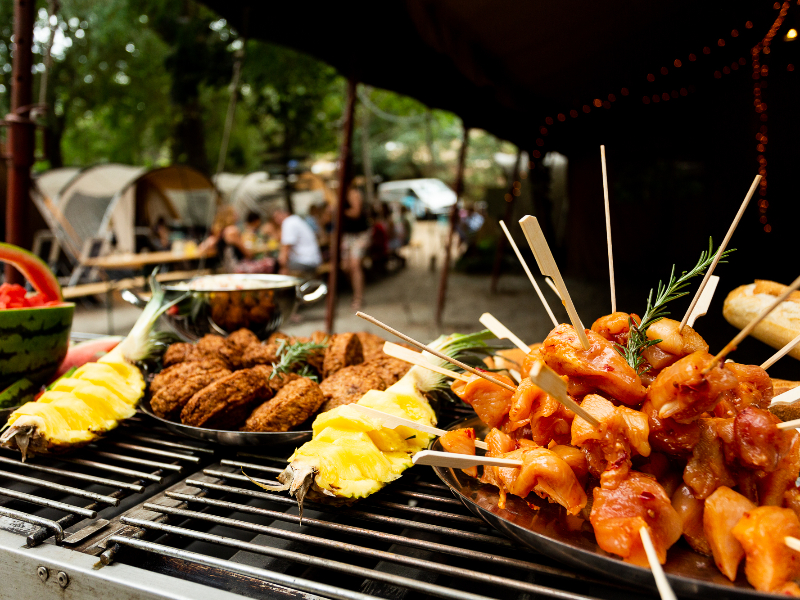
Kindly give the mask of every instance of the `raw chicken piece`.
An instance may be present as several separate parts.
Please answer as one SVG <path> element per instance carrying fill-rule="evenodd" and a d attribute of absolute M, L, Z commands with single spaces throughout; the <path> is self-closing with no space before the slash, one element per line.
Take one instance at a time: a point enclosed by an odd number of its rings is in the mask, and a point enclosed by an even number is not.
<path fill-rule="evenodd" d="M 696 499 L 688 485 L 683 484 L 677 488 L 672 497 L 672 504 L 681 519 L 683 536 L 689 544 L 695 551 L 708 556 L 712 556 L 712 550 L 706 537 L 703 527 L 704 501 Z"/>
<path fill-rule="evenodd" d="M 731 390 L 724 392 L 714 408 L 714 416 L 727 418 L 734 417 L 748 406 L 752 405 L 758 408 L 767 409 L 774 394 L 772 381 L 764 369 L 755 365 L 746 365 L 729 362 L 724 365 L 737 376 L 738 384 Z"/>
<path fill-rule="evenodd" d="M 705 509 L 703 515 L 703 530 L 711 548 L 716 565 L 724 575 L 732 581 L 736 579 L 739 564 L 745 554 L 744 550 L 738 540 L 732 535 L 732 530 L 745 513 L 756 508 L 755 504 L 745 497 L 726 486 L 721 486 L 705 500 Z"/>
<path fill-rule="evenodd" d="M 468 383 L 457 379 L 451 385 L 452 391 L 462 400 L 473 407 L 479 418 L 490 427 L 498 427 L 506 418 L 511 406 L 511 402 L 514 392 L 509 391 L 476 375 L 470 375 Z M 493 377 L 510 385 L 516 385 L 510 378 L 494 373 Z"/>
<path fill-rule="evenodd" d="M 570 425 L 575 415 L 554 398 L 548 395 L 530 380 L 526 378 L 521 382 L 512 398 L 509 413 L 509 420 L 505 428 L 506 432 L 510 433 L 526 425 L 530 426 L 530 438 L 539 445 L 546 446 L 551 440 L 565 444 L 570 442 Z"/>
<path fill-rule="evenodd" d="M 454 453 L 475 455 L 475 433 L 473 428 L 463 428 L 449 431 L 438 439 L 446 451 Z M 461 470 L 466 474 L 472 477 L 477 477 L 478 473 L 478 466 L 473 466 Z"/>

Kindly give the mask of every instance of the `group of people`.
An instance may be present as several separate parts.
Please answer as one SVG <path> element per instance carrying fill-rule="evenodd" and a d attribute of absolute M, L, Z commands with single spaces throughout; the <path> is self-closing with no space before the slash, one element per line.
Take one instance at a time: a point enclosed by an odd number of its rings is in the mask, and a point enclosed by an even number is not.
<path fill-rule="evenodd" d="M 202 253 L 214 249 L 218 268 L 227 272 L 246 273 L 277 273 L 308 277 L 313 276 L 325 260 L 330 260 L 329 247 L 334 221 L 329 204 L 314 205 L 306 218 L 293 214 L 283 207 L 272 208 L 265 219 L 257 212 L 249 212 L 240 230 L 237 213 L 232 206 L 222 207 L 217 213 L 208 236 L 197 249 Z M 364 258 L 369 255 L 375 263 L 397 255 L 399 249 L 410 241 L 414 218 L 405 206 L 392 207 L 382 202 L 371 208 L 365 203 L 361 191 L 353 185 L 348 191 L 343 213 L 340 267 L 348 274 L 353 290 L 353 309 L 360 309 L 363 301 L 364 283 Z"/>

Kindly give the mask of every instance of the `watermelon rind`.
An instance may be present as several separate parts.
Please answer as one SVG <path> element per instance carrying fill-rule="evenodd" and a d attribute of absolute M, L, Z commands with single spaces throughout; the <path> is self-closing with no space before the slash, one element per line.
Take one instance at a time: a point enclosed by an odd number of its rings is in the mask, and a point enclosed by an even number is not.
<path fill-rule="evenodd" d="M 0 310 L 0 391 L 19 379 L 24 377 L 36 382 L 46 383 L 58 369 L 67 352 L 75 304 L 71 303 L 64 303 L 56 306 L 22 309 L 12 309 Z"/>
<path fill-rule="evenodd" d="M 0 392 L 0 410 L 16 407 L 27 402 L 34 400 L 36 395 L 41 389 L 41 382 L 27 378 L 23 378 L 17 380 L 5 389 Z"/>
<path fill-rule="evenodd" d="M 53 272 L 44 261 L 34 254 L 24 249 L 14 245 L 0 242 L 0 260 L 12 265 L 23 274 L 26 279 L 30 282 L 34 289 L 44 295 L 48 301 L 62 301 L 61 287 Z"/>

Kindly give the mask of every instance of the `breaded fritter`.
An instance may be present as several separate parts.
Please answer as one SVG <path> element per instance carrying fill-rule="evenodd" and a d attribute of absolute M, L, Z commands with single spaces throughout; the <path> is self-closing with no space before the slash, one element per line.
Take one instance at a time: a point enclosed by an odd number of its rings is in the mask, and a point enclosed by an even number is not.
<path fill-rule="evenodd" d="M 249 330 L 243 328 L 232 333 L 225 339 L 225 343 L 219 350 L 219 354 L 226 359 L 233 368 L 241 368 L 244 366 L 242 360 L 243 355 L 248 346 L 260 343 L 256 335 Z"/>
<path fill-rule="evenodd" d="M 319 408 L 325 399 L 319 385 L 309 378 L 298 378 L 288 383 L 271 399 L 263 403 L 253 411 L 241 431 L 264 432 L 274 431 L 279 432 L 285 432 L 309 419 Z"/>
<path fill-rule="evenodd" d="M 382 358 L 374 358 L 363 363 L 362 366 L 376 373 L 382 380 L 387 388 L 395 383 L 409 371 L 412 365 L 404 361 L 388 356 L 384 354 Z"/>
<path fill-rule="evenodd" d="M 292 338 L 288 335 L 284 333 L 280 332 L 276 332 L 271 334 L 264 343 L 267 344 L 277 344 L 281 340 L 286 340 L 288 343 Z"/>
<path fill-rule="evenodd" d="M 193 351 L 195 347 L 189 343 L 174 343 L 169 346 L 165 352 L 162 360 L 164 368 L 186 361 L 189 356 Z"/>
<path fill-rule="evenodd" d="M 376 358 L 385 358 L 386 356 L 383 352 L 383 347 L 386 340 L 377 335 L 367 332 L 358 332 L 356 334 L 362 345 L 362 351 L 365 363 L 366 362 Z"/>
<path fill-rule="evenodd" d="M 259 364 L 266 365 L 271 365 L 279 361 L 278 352 L 279 344 L 275 343 L 266 343 L 262 344 L 252 344 L 245 349 L 241 357 L 241 364 L 248 369 Z"/>
<path fill-rule="evenodd" d="M 386 387 L 382 378 L 376 371 L 363 365 L 355 365 L 343 368 L 330 377 L 323 380 L 320 385 L 326 401 L 322 406 L 321 412 L 327 411 L 338 406 L 357 402 L 368 391 L 372 389 L 383 391 Z"/>
<path fill-rule="evenodd" d="M 218 370 L 227 367 L 226 363 L 217 359 L 208 359 L 201 361 L 195 361 L 179 363 L 166 368 L 154 376 L 149 388 L 151 395 L 157 394 L 160 390 L 176 381 L 183 379 L 197 372 L 201 372 L 205 370 Z"/>
<path fill-rule="evenodd" d="M 211 356 L 216 356 L 226 343 L 226 339 L 221 336 L 213 334 L 208 334 L 199 339 L 196 345 L 197 352 L 203 354 Z"/>
<path fill-rule="evenodd" d="M 326 379 L 339 370 L 345 367 L 359 364 L 363 362 L 363 353 L 360 340 L 355 333 L 343 333 L 334 335 L 331 338 L 325 352 L 322 371 L 323 379 Z"/>
<path fill-rule="evenodd" d="M 266 369 L 268 380 L 268 384 L 273 393 L 277 393 L 281 389 L 288 383 L 302 377 L 296 373 L 291 372 L 287 373 L 279 373 L 272 377 L 271 376 L 273 369 L 270 365 Z"/>
<path fill-rule="evenodd" d="M 268 372 L 266 367 L 260 365 L 253 368 L 236 371 L 212 383 L 193 395 L 181 412 L 181 421 L 187 425 L 217 429 L 233 429 L 238 428 L 255 406 L 272 396 L 268 381 Z"/>
<path fill-rule="evenodd" d="M 151 408 L 156 415 L 166 419 L 175 420 L 180 416 L 181 411 L 194 394 L 198 392 L 215 381 L 231 374 L 231 371 L 221 366 L 218 362 L 219 368 L 190 371 L 183 377 L 178 378 L 151 397 Z M 196 365 L 201 363 L 192 363 Z"/>

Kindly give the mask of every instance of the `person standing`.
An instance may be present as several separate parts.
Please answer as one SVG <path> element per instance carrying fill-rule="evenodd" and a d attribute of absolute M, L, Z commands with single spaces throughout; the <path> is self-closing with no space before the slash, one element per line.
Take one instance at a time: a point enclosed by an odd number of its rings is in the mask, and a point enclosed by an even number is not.
<path fill-rule="evenodd" d="M 348 273 L 353 290 L 353 299 L 352 306 L 353 310 L 360 310 L 363 302 L 364 276 L 362 261 L 371 241 L 369 232 L 370 226 L 367 217 L 362 194 L 356 186 L 351 185 L 346 196 L 342 226 L 341 267 Z"/>
<path fill-rule="evenodd" d="M 321 255 L 315 234 L 306 221 L 297 215 L 291 215 L 286 209 L 280 208 L 273 211 L 271 219 L 280 229 L 280 250 L 278 260 L 281 274 L 299 273 L 303 276 L 310 276 L 314 274 L 317 268 L 321 263 Z"/>

